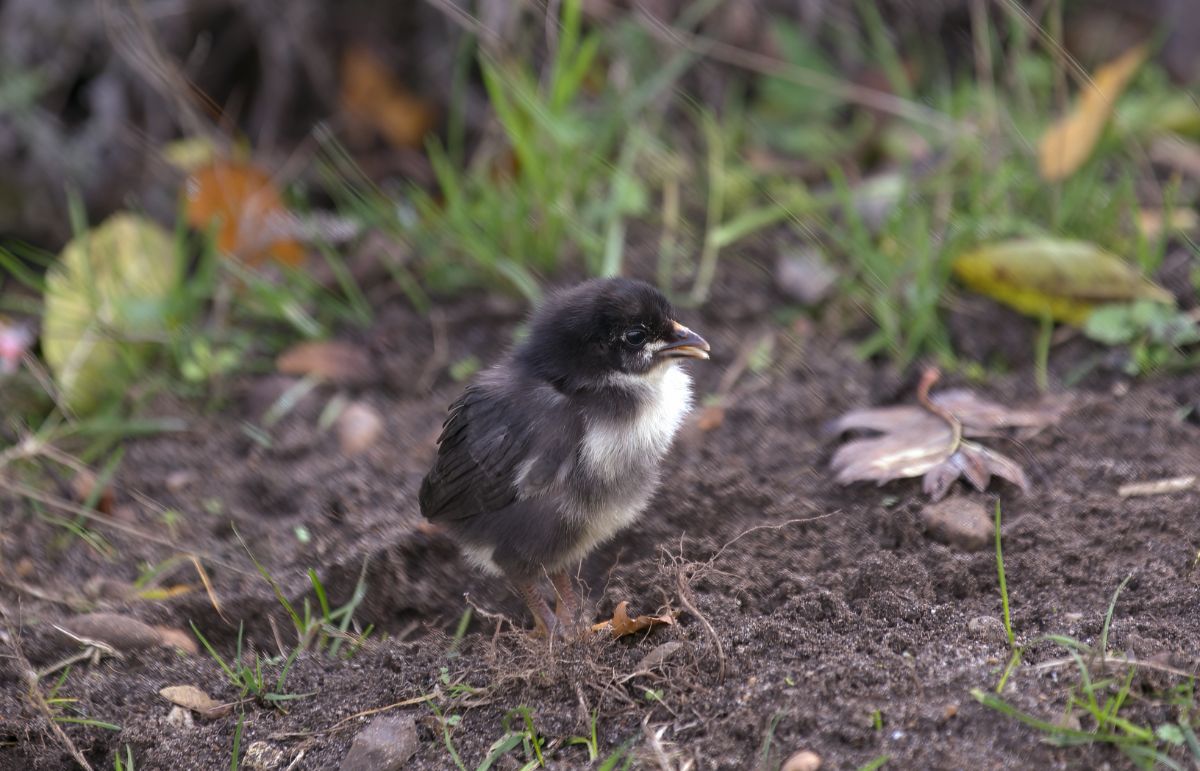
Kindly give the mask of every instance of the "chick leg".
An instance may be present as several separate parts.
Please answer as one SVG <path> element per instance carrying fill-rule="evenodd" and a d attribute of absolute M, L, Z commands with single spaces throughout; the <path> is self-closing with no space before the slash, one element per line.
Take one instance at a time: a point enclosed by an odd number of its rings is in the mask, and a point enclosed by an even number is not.
<path fill-rule="evenodd" d="M 533 614 L 535 625 L 534 636 L 548 637 L 562 633 L 558 619 L 539 590 L 536 582 L 518 582 L 517 587 L 518 591 Z"/>
<path fill-rule="evenodd" d="M 567 630 L 577 630 L 580 625 L 580 607 L 571 578 L 565 571 L 550 574 L 550 580 L 557 596 L 555 615 L 562 626 Z"/>

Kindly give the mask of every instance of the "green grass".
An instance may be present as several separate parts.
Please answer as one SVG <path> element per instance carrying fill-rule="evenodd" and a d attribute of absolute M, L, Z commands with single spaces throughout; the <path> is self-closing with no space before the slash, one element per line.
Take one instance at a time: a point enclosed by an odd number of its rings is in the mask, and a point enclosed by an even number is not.
<path fill-rule="evenodd" d="M 1187 678 L 1183 684 L 1168 691 L 1164 698 L 1154 699 L 1141 694 L 1131 698 L 1139 663 L 1108 659 L 1108 637 L 1118 599 L 1133 576 L 1127 576 L 1116 589 L 1107 608 L 1098 645 L 1093 646 L 1066 635 L 1053 634 L 1041 635 L 1022 645 L 1013 647 L 1013 654 L 994 692 L 976 688 L 971 691 L 972 696 L 983 705 L 1039 731 L 1047 742 L 1063 747 L 1101 743 L 1115 746 L 1139 768 L 1163 767 L 1182 769 L 1182 765 L 1171 757 L 1171 751 L 1186 755 L 1193 764 L 1200 763 L 1200 744 L 1196 740 L 1194 678 Z M 1059 719 L 1048 719 L 1025 712 L 1009 703 L 1000 695 L 1028 649 L 1043 642 L 1060 646 L 1067 654 L 1066 662 L 1074 665 L 1078 678 L 1063 695 L 1064 707 Z M 1157 702 L 1160 706 L 1176 711 L 1175 719 L 1151 724 L 1140 724 L 1122 715 L 1121 710 L 1134 700 L 1142 702 Z M 1014 639 L 1007 617 L 1007 599 L 998 536 L 997 553 L 1006 624 L 1011 646 Z M 1123 677 L 1110 671 L 1116 663 L 1126 667 Z M 1071 720 L 1079 720 L 1079 728 L 1073 727 Z"/>
<path fill-rule="evenodd" d="M 251 698 L 282 711 L 286 703 L 313 694 L 293 694 L 286 691 L 286 678 L 296 659 L 303 650 L 298 647 L 294 648 L 281 662 L 278 658 L 263 657 L 256 652 L 251 653 L 249 663 L 243 655 L 244 625 L 239 623 L 235 654 L 230 661 L 225 660 L 192 622 L 192 631 L 210 656 L 225 675 L 229 685 L 237 691 L 239 701 Z M 273 681 L 269 675 L 272 668 L 278 669 Z"/>
<path fill-rule="evenodd" d="M 367 595 L 366 576 L 368 564 L 365 560 L 349 600 L 340 607 L 332 608 L 324 586 L 315 570 L 310 568 L 306 573 L 315 596 L 315 604 L 305 596 L 299 608 L 289 600 L 278 582 L 254 555 L 235 527 L 234 533 L 259 573 L 270 587 L 278 602 L 292 622 L 296 635 L 295 653 L 312 650 L 344 658 L 353 656 L 373 631 L 373 625 L 361 630 L 354 628 L 354 614 Z M 350 647 L 343 651 L 342 646 L 348 642 Z"/>
<path fill-rule="evenodd" d="M 1002 620 L 1009 646 L 1013 647 L 1015 643 L 1015 636 L 1011 622 L 1009 599 L 1002 549 L 1001 504 L 997 499 L 994 514 L 994 534 L 998 581 L 1002 607 Z"/>
<path fill-rule="evenodd" d="M 132 747 L 126 743 L 124 759 L 119 750 L 114 754 L 114 771 L 136 771 Z"/>

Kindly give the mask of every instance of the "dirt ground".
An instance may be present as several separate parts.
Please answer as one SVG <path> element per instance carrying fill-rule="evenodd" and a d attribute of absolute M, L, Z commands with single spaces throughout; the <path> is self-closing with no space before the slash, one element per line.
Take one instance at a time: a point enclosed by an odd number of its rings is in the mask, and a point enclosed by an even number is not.
<path fill-rule="evenodd" d="M 377 630 L 349 661 L 304 653 L 287 677 L 288 711 L 247 704 L 241 747 L 263 741 L 283 751 L 280 767 L 335 768 L 368 718 L 350 715 L 432 693 L 441 712 L 461 716 L 451 738 L 466 767 L 475 768 L 505 731 L 506 714 L 523 706 L 552 746 L 553 768 L 589 768 L 586 749 L 560 743 L 588 732 L 593 710 L 602 757 L 628 742 L 642 766 L 658 768 L 663 754 L 698 769 L 773 768 L 797 749 L 818 752 L 827 768 L 854 768 L 885 755 L 888 768 L 1124 768 L 1130 761 L 1110 747 L 1050 747 L 1037 733 L 974 702 L 969 689 L 995 687 L 1009 654 L 999 618 L 995 554 L 943 545 L 924 533 L 919 482 L 841 488 L 826 470 L 835 443 L 827 422 L 851 407 L 911 400 L 915 379 L 859 359 L 835 317 L 781 328 L 767 309 L 777 304 L 768 270 L 751 260 L 729 260 L 705 312 L 682 314 L 713 343 L 713 361 L 692 366 L 701 396 L 713 392 L 740 349 L 769 329 L 781 330 L 771 369 L 739 379 L 720 425 L 706 432 L 689 424 L 672 454 L 666 483 L 643 521 L 587 560 L 581 570 L 599 619 L 625 599 L 638 611 L 681 610 L 678 625 L 615 641 L 606 637 L 550 648 L 499 620 L 500 613 L 524 628 L 530 620 L 506 588 L 470 570 L 451 545 L 419 529 L 416 495 L 444 409 L 460 388 L 443 370 L 469 353 L 488 363 L 509 340 L 521 317 L 517 306 L 475 297 L 444 307 L 439 327 L 400 305 L 381 310 L 374 327 L 345 337 L 370 348 L 381 368 L 377 382 L 347 394 L 373 405 L 386 419 L 384 438 L 363 455 L 347 458 L 317 419 L 332 391 L 317 391 L 275 428 L 268 448 L 243 431 L 284 388 L 276 375 L 247 378 L 220 412 L 201 414 L 196 404 L 162 403 L 161 412 L 187 417 L 189 431 L 131 442 L 117 478 L 117 509 L 130 523 L 200 551 L 228 620 L 221 619 L 201 589 L 157 603 L 100 598 L 90 606 L 185 630 L 192 621 L 228 658 L 243 620 L 249 645 L 268 654 L 278 650 L 269 617 L 288 643 L 292 625 L 234 536 L 231 522 L 293 600 L 308 594 L 305 571 L 316 568 L 335 605 L 347 600 L 365 560 L 368 592 L 355 618 Z M 1000 447 L 1024 464 L 1033 486 L 1027 496 L 1002 483 L 972 497 L 991 508 L 999 494 L 1013 624 L 1020 640 L 1057 632 L 1095 643 L 1112 593 L 1126 575 L 1134 574 L 1116 606 L 1109 648 L 1195 672 L 1200 662 L 1198 491 L 1122 500 L 1120 483 L 1193 474 L 1200 468 L 1200 373 L 1135 381 L 1096 369 L 1074 387 L 1074 407 L 1060 424 L 1027 441 Z M 114 768 L 114 754 L 128 745 L 141 769 L 229 768 L 237 714 L 178 729 L 169 724 L 162 686 L 192 683 L 222 702 L 238 697 L 211 658 L 152 649 L 74 668 L 57 695 L 74 698 L 74 712 L 119 725 L 120 731 L 66 724 L 65 731 L 96 768 Z M 37 517 L 26 503 L 0 498 L 5 604 L 18 612 L 21 646 L 35 667 L 73 651 L 55 628 L 100 578 L 134 581 L 141 563 L 157 564 L 175 550 L 98 526 L 120 555 L 110 560 Z M 959 350 L 1005 364 L 1009 373 L 974 386 L 1004 403 L 1034 399 L 1031 325 L 983 302 L 955 312 Z M 0 659 L 0 768 L 61 769 L 71 760 L 24 697 L 14 660 Z M 1010 704 L 1053 721 L 1061 713 L 1071 669 L 1017 670 L 1004 694 Z M 453 769 L 440 723 L 429 705 L 393 708 L 416 719 L 420 743 L 411 768 Z M 1137 676 L 1127 717 L 1156 724 L 1170 717 L 1153 696 L 1175 681 L 1151 672 Z M 1097 351 L 1076 339 L 1055 348 L 1050 379 L 1056 383 Z M 672 641 L 673 655 L 641 675 L 643 657 Z M 456 645 L 451 638 L 467 605 L 478 606 L 466 636 Z M 1062 649 L 1040 644 L 1026 656 L 1031 665 L 1061 656 Z M 185 563 L 165 583 L 198 583 Z M 173 536 L 157 506 L 181 512 Z M 495 767 L 518 768 L 518 751 Z"/>

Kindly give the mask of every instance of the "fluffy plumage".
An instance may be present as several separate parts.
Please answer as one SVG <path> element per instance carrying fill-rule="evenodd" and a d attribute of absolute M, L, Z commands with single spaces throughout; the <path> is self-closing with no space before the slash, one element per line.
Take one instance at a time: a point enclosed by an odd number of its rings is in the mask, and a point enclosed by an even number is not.
<path fill-rule="evenodd" d="M 447 527 L 473 562 L 490 572 L 505 574 L 521 586 L 546 573 L 558 575 L 643 513 L 659 480 L 659 466 L 691 404 L 691 382 L 677 358 L 707 358 L 708 343 L 674 321 L 669 302 L 658 292 L 642 282 L 614 279 L 588 282 L 550 297 L 530 320 L 528 337 L 497 365 L 481 374 L 451 407 L 440 438 L 437 460 L 421 486 L 419 498 L 424 516 Z"/>

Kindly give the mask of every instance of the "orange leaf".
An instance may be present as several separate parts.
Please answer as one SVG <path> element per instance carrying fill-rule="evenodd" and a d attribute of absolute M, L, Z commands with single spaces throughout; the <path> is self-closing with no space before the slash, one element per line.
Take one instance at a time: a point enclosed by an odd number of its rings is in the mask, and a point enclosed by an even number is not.
<path fill-rule="evenodd" d="M 376 56 L 361 48 L 351 48 L 345 54 L 342 64 L 341 97 L 342 107 L 352 120 L 375 129 L 394 146 L 419 148 L 434 124 L 434 111 L 430 104 L 414 95 L 390 74 Z"/>
<path fill-rule="evenodd" d="M 669 614 L 658 616 L 639 615 L 635 618 L 631 618 L 628 612 L 629 601 L 622 601 L 616 606 L 612 619 L 592 625 L 592 632 L 610 630 L 614 637 L 622 637 L 650 629 L 656 626 L 675 624 L 674 617 Z"/>
<path fill-rule="evenodd" d="M 1045 132 L 1039 143 L 1039 169 L 1042 177 L 1050 182 L 1068 178 L 1090 157 L 1113 111 L 1115 102 L 1136 73 L 1147 56 L 1147 47 L 1139 44 L 1097 70 L 1093 79 L 1082 91 L 1072 112 L 1057 121 Z"/>
<path fill-rule="evenodd" d="M 253 165 L 219 161 L 197 168 L 187 182 L 186 218 L 189 224 L 202 230 L 217 224 L 217 245 L 221 252 L 241 258 L 252 264 L 260 264 L 268 259 L 293 267 L 298 265 L 304 260 L 304 249 L 298 241 L 284 235 L 272 236 L 272 232 L 280 233 L 290 216 L 277 189 L 267 174 Z"/>

